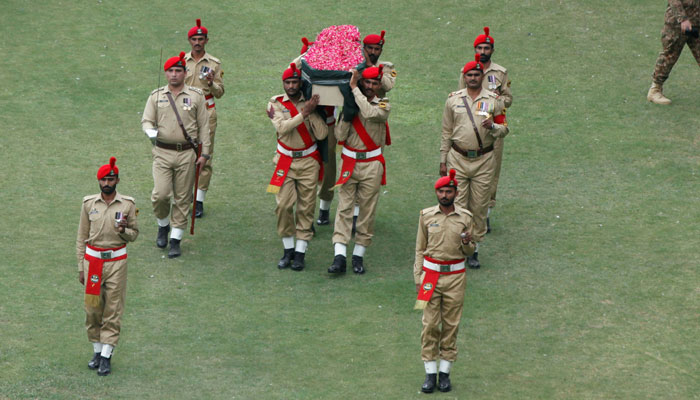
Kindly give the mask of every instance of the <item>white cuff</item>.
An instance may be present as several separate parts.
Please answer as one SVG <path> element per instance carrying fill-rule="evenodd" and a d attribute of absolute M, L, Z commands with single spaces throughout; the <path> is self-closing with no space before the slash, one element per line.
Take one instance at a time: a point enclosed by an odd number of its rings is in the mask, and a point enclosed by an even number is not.
<path fill-rule="evenodd" d="M 437 362 L 435 361 L 424 361 L 424 363 L 426 374 L 437 374 Z"/>
<path fill-rule="evenodd" d="M 200 202 L 205 202 L 206 190 L 197 189 L 197 191 L 196 200 Z"/>
<path fill-rule="evenodd" d="M 353 256 L 365 257 L 364 256 L 366 250 L 366 247 L 362 245 L 360 245 L 356 243 L 353 250 Z"/>
<path fill-rule="evenodd" d="M 163 219 L 157 218 L 157 222 L 159 227 L 164 227 L 169 226 L 170 222 L 169 218 L 165 218 Z"/>
<path fill-rule="evenodd" d="M 294 242 L 294 237 L 283 237 L 282 239 L 283 245 L 285 249 L 291 249 L 295 247 Z"/>
<path fill-rule="evenodd" d="M 184 230 L 180 228 L 173 228 L 171 231 L 170 238 L 172 239 L 181 240 L 183 236 L 184 232 Z"/>
<path fill-rule="evenodd" d="M 93 345 L 93 352 L 96 353 L 101 353 L 103 347 L 102 343 L 96 342 L 98 343 L 92 343 Z"/>
<path fill-rule="evenodd" d="M 439 371 L 443 373 L 449 374 L 453 362 L 441 359 L 440 362 L 439 367 Z"/>
<path fill-rule="evenodd" d="M 320 200 L 320 209 L 323 210 L 330 210 L 331 202 L 332 201 L 324 200 Z"/>
<path fill-rule="evenodd" d="M 296 252 L 305 253 L 308 246 L 308 242 L 305 240 L 297 240 L 295 250 Z"/>
<path fill-rule="evenodd" d="M 335 255 L 337 256 L 338 255 L 346 256 L 347 248 L 346 244 L 340 243 L 335 243 L 334 246 Z"/>
<path fill-rule="evenodd" d="M 105 358 L 110 358 L 112 354 L 114 347 L 114 346 L 107 344 L 103 344 L 102 347 L 101 356 Z"/>

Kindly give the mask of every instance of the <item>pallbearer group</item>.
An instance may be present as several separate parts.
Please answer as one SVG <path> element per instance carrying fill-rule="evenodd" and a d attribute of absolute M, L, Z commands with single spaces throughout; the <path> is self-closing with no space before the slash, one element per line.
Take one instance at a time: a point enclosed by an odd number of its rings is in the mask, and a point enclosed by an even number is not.
<path fill-rule="evenodd" d="M 319 94 L 312 94 L 301 64 L 310 43 L 304 37 L 301 55 L 280 71 L 283 93 L 271 97 L 265 111 L 276 132 L 276 148 L 267 191 L 275 194 L 277 227 L 284 251 L 276 267 L 298 271 L 306 269 L 305 254 L 315 233 L 314 220 L 317 194 L 321 201 L 316 222 L 319 230 L 333 224 L 332 261 L 326 271 L 335 277 L 346 273 L 349 247 L 353 240 L 350 267 L 359 276 L 366 272 L 365 256 L 372 241 L 381 188 L 391 176 L 384 150 L 392 143 L 389 122 L 391 107 L 387 94 L 396 84 L 397 73 L 394 64 L 380 59 L 387 42 L 385 31 L 362 38 L 364 62 L 349 71 L 344 108 L 327 104 Z M 505 113 L 513 101 L 506 69 L 492 61 L 495 42 L 486 26 L 473 42 L 475 53 L 461 69 L 456 91 L 449 94 L 445 104 L 439 146 L 436 132 L 436 151 L 440 159 L 435 187 L 438 204 L 420 211 L 413 274 L 417 295 L 416 308 L 423 310 L 422 357 L 426 373 L 422 392 L 451 391 L 450 369 L 457 356 L 457 335 L 466 285 L 466 267 L 479 268 L 479 246 L 490 229 L 490 214 L 495 202 L 503 150 L 503 138 L 509 133 Z M 154 185 L 151 200 L 158 228 L 156 247 L 166 249 L 170 259 L 182 255 L 180 244 L 191 215 L 191 233 L 196 219 L 205 216 L 204 202 L 210 185 L 217 118 L 215 100 L 224 95 L 223 73 L 220 60 L 207 53 L 208 31 L 198 19 L 187 35 L 192 50 L 167 59 L 163 66 L 167 84 L 150 92 L 143 115 L 141 127 L 151 141 Z M 118 341 L 126 287 L 126 244 L 138 236 L 134 199 L 116 192 L 119 175 L 115 158 L 97 171 L 101 193 L 84 198 L 77 241 L 79 279 L 85 286 L 86 328 L 95 353 L 88 366 L 104 376 L 111 372 L 111 354 Z M 334 219 L 330 210 L 335 191 L 339 194 Z"/>

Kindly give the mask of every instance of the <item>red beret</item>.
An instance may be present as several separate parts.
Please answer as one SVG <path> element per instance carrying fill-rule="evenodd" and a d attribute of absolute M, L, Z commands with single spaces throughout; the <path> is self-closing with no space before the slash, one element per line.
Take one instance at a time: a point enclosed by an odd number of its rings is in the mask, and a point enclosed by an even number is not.
<path fill-rule="evenodd" d="M 193 27 L 189 30 L 188 35 L 188 39 L 193 36 L 198 35 L 202 35 L 207 36 L 208 32 L 208 31 L 205 27 L 201 26 L 201 19 L 196 19 L 196 26 Z"/>
<path fill-rule="evenodd" d="M 309 46 L 313 45 L 315 43 L 313 42 L 309 42 L 307 38 L 306 37 L 302 37 L 301 40 L 303 44 L 300 54 L 302 54 L 302 55 L 307 52 Z"/>
<path fill-rule="evenodd" d="M 383 69 L 384 65 L 382 64 L 378 66 L 380 67 L 373 67 L 365 68 L 362 73 L 362 78 L 367 79 L 376 79 L 380 80 L 382 78 L 383 74 Z"/>
<path fill-rule="evenodd" d="M 180 52 L 180 55 L 177 57 L 172 57 L 168 59 L 164 65 L 164 69 L 166 72 L 169 68 L 174 67 L 181 67 L 184 69 L 186 65 L 186 62 L 184 58 L 185 56 L 185 52 Z"/>
<path fill-rule="evenodd" d="M 478 70 L 482 72 L 483 74 L 484 70 L 484 64 L 480 62 L 481 54 L 477 53 L 475 55 L 475 61 L 473 61 L 466 63 L 462 70 L 463 75 L 464 74 L 471 70 Z"/>
<path fill-rule="evenodd" d="M 116 163 L 116 159 L 115 157 L 111 157 L 109 163 L 102 166 L 98 169 L 97 176 L 98 181 L 106 176 L 111 175 L 118 176 L 119 172 L 118 167 L 114 164 Z"/>
<path fill-rule="evenodd" d="M 493 48 L 494 42 L 494 41 L 493 37 L 489 36 L 489 27 L 484 27 L 484 34 L 477 36 L 474 42 L 474 47 L 476 47 L 480 44 L 485 43 L 490 44 Z"/>
<path fill-rule="evenodd" d="M 382 30 L 380 35 L 374 34 L 367 35 L 363 40 L 364 45 L 370 45 L 374 44 L 383 45 L 385 42 L 384 38 L 386 31 Z"/>
<path fill-rule="evenodd" d="M 455 177 L 456 173 L 455 169 L 450 169 L 448 176 L 445 176 L 438 179 L 435 184 L 435 188 L 436 190 L 442 187 L 449 186 L 457 188 L 458 184 L 458 183 Z"/>
<path fill-rule="evenodd" d="M 301 79 L 301 71 L 297 69 L 296 65 L 294 63 L 290 63 L 290 68 L 286 69 L 283 73 L 282 78 L 283 81 L 288 79 L 293 78 Z"/>

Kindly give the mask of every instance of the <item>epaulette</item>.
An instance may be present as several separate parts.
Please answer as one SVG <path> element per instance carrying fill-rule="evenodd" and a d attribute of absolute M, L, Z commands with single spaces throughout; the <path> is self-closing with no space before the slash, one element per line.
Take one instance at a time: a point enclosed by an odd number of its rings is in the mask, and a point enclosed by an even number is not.
<path fill-rule="evenodd" d="M 383 68 L 394 68 L 394 64 L 391 62 L 386 61 L 382 61 L 378 63 L 381 65 L 382 65 L 386 66 Z"/>
<path fill-rule="evenodd" d="M 135 199 L 133 197 L 125 195 L 119 195 L 123 198 L 122 199 L 130 201 L 135 204 Z"/>
<path fill-rule="evenodd" d="M 492 63 L 490 67 L 493 69 L 503 73 L 507 72 L 506 68 L 498 64 Z"/>
<path fill-rule="evenodd" d="M 279 94 L 281 95 L 278 95 L 271 97 L 270 102 L 272 103 L 277 102 L 281 102 L 284 96 L 284 94 Z"/>
<path fill-rule="evenodd" d="M 151 92 L 151 96 L 152 95 L 159 91 L 164 90 L 165 86 L 163 87 L 162 87 L 155 89 Z"/>
<path fill-rule="evenodd" d="M 436 209 L 437 208 L 440 206 L 436 205 L 421 210 L 421 214 L 422 216 L 427 214 L 434 213 Z"/>
<path fill-rule="evenodd" d="M 450 93 L 448 97 L 451 97 L 458 94 L 465 89 L 461 89 L 463 90 L 454 91 Z"/>
<path fill-rule="evenodd" d="M 473 215 L 468 209 L 457 206 L 455 206 L 455 209 L 465 213 L 471 217 L 473 217 Z"/>
<path fill-rule="evenodd" d="M 101 195 L 99 194 L 92 194 L 94 195 L 90 195 L 84 196 L 83 201 L 83 203 L 90 200 L 95 199 L 99 196 Z"/>
<path fill-rule="evenodd" d="M 210 60 L 219 64 L 221 64 L 221 61 L 217 58 L 213 56 L 209 55 L 209 58 Z"/>
<path fill-rule="evenodd" d="M 192 86 L 188 86 L 188 90 L 189 89 L 196 92 L 197 93 L 201 94 L 199 95 L 204 95 L 203 91 L 200 89 Z"/>

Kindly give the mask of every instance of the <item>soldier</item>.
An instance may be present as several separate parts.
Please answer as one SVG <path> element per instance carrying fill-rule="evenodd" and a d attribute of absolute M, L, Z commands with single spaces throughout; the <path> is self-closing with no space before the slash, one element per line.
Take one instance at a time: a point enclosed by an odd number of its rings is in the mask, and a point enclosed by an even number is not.
<path fill-rule="evenodd" d="M 277 231 L 282 239 L 284 250 L 283 256 L 278 263 L 278 268 L 283 269 L 289 267 L 296 271 L 302 271 L 305 266 L 304 258 L 308 243 L 313 236 L 312 227 L 316 185 L 323 175 L 321 157 L 315 141 L 324 139 L 327 135 L 327 124 L 315 111 L 320 99 L 318 95 L 314 95 L 308 100 L 304 99 L 301 89 L 301 73 L 293 62 L 288 69 L 284 71 L 282 78 L 285 94 L 272 97 L 267 107 L 267 113 L 277 133 L 277 153 L 273 161 L 276 167 L 267 191 L 276 194 Z M 296 204 L 296 223 L 294 212 Z M 297 240 L 295 245 L 294 240 L 295 235 Z"/>
<path fill-rule="evenodd" d="M 494 141 L 508 134 L 507 126 L 495 123 L 492 116 L 502 114 L 503 104 L 495 93 L 482 88 L 484 66 L 479 60 L 481 55 L 477 53 L 474 61 L 467 63 L 462 70 L 466 83 L 466 88 L 450 94 L 446 102 L 442 122 L 442 136 L 440 150 L 440 175 L 445 177 L 448 168 L 455 168 L 460 185 L 456 203 L 460 206 L 467 209 L 474 215 L 474 239 L 477 243 L 481 242 L 486 231 L 486 222 L 487 210 L 495 172 L 495 164 L 492 150 Z M 468 259 L 469 268 L 479 268 L 478 243 L 476 250 Z"/>
<path fill-rule="evenodd" d="M 188 40 L 192 49 L 185 57 L 187 64 L 187 75 L 185 79 L 185 84 L 202 90 L 206 101 L 206 106 L 209 112 L 210 148 L 209 153 L 210 157 L 206 164 L 201 169 L 196 196 L 195 217 L 200 218 L 204 215 L 203 204 L 211 181 L 214 144 L 214 140 L 217 124 L 217 116 L 214 98 L 220 98 L 224 95 L 223 74 L 220 60 L 205 51 L 205 47 L 208 42 L 208 31 L 206 27 L 201 26 L 201 19 L 196 19 L 196 25 L 188 31 Z"/>
<path fill-rule="evenodd" d="M 380 35 L 372 34 L 366 36 L 363 40 L 363 52 L 365 56 L 365 63 L 366 67 L 377 67 L 382 66 L 383 70 L 380 87 L 376 91 L 376 97 L 383 98 L 394 87 L 397 75 L 393 63 L 386 61 L 378 61 L 383 51 L 383 46 L 386 42 L 384 37 L 386 32 L 382 30 Z M 333 191 L 328 189 L 330 187 L 324 178 L 324 183 L 319 194 L 320 200 L 320 205 L 319 218 L 317 222 L 320 225 L 325 225 L 329 223 L 328 219 L 330 207 L 333 197 Z M 353 210 L 353 222 L 352 233 L 355 233 L 356 227 L 356 223 L 359 213 L 359 206 L 357 203 Z M 329 151 L 329 158 L 336 153 L 333 149 L 332 155 Z M 308 41 L 304 43 L 308 48 Z M 390 140 L 385 144 L 390 145 Z M 389 129 L 387 124 L 385 129 Z M 329 149 L 330 145 L 331 140 L 329 140 Z M 333 163 L 335 166 L 335 159 Z"/>
<path fill-rule="evenodd" d="M 437 359 L 440 358 L 439 373 L 439 390 L 448 393 L 451 389 L 449 375 L 452 363 L 457 359 L 457 335 L 462 312 L 466 284 L 465 257 L 474 253 L 475 245 L 471 238 L 472 232 L 472 215 L 469 211 L 454 204 L 458 191 L 458 183 L 455 177 L 456 172 L 453 168 L 448 175 L 436 180 L 435 189 L 439 204 L 422 210 L 420 214 L 417 233 L 415 261 L 413 271 L 415 285 L 418 296 L 415 308 L 423 310 L 421 340 L 421 355 L 426 371 L 426 378 L 421 389 L 425 393 L 432 393 L 436 385 L 438 370 Z"/>
<path fill-rule="evenodd" d="M 118 193 L 119 173 L 115 157 L 111 157 L 109 163 L 100 167 L 96 173 L 101 193 L 84 197 L 81 211 L 76 243 L 79 276 L 78 281 L 85 286 L 86 327 L 88 339 L 93 345 L 93 359 L 87 364 L 90 369 L 97 369 L 98 375 L 103 376 L 110 374 L 112 353 L 119 340 L 121 319 L 124 309 L 127 278 L 127 258 L 126 243 L 134 241 L 139 233 L 136 216 L 138 212 L 133 198 Z"/>
<path fill-rule="evenodd" d="M 484 34 L 478 35 L 474 41 L 474 48 L 475 52 L 481 55 L 480 59 L 485 68 L 484 73 L 484 78 L 482 84 L 484 88 L 497 94 L 504 104 L 503 112 L 499 115 L 494 115 L 493 119 L 495 123 L 507 125 L 506 118 L 506 108 L 510 107 L 512 103 L 511 82 L 508 78 L 508 74 L 506 69 L 500 65 L 492 62 L 491 58 L 494 51 L 494 41 L 493 37 L 489 36 L 490 27 L 484 27 Z M 489 218 L 492 210 L 496 203 L 496 195 L 500 174 L 502 159 L 504 142 L 503 138 L 498 138 L 494 143 L 494 152 L 495 172 L 492 190 L 488 207 L 486 222 L 488 234 L 491 230 Z M 466 89 L 466 83 L 463 74 L 460 74 L 459 83 L 459 89 Z"/>
<path fill-rule="evenodd" d="M 668 5 L 666 9 L 664 27 L 661 33 L 662 49 L 658 56 L 652 78 L 652 84 L 648 92 L 647 99 L 651 102 L 658 104 L 670 104 L 671 100 L 663 95 L 663 84 L 668 77 L 673 67 L 679 58 L 685 44 L 687 44 L 696 60 L 700 66 L 700 41 L 698 30 L 700 23 L 700 0 L 668 0 Z"/>
<path fill-rule="evenodd" d="M 333 240 L 335 257 L 333 263 L 328 269 L 329 273 L 344 273 L 346 269 L 346 254 L 347 244 L 351 238 L 353 210 L 355 204 L 359 204 L 359 215 L 357 219 L 356 234 L 352 260 L 353 272 L 362 275 L 365 271 L 363 260 L 366 248 L 371 244 L 380 186 L 386 184 L 383 150 L 388 135 L 387 124 L 390 108 L 389 100 L 375 95 L 381 86 L 383 66 L 379 66 L 367 68 L 363 71 L 361 81 L 359 72 L 353 68 L 350 84 L 354 98 L 360 110 L 350 123 L 339 118 L 335 137 L 340 141 L 344 141 L 342 153 L 342 166 L 340 176 L 336 184 L 339 188 L 339 202 L 336 214 Z"/>
<path fill-rule="evenodd" d="M 179 57 L 173 57 L 167 60 L 163 67 L 169 85 L 153 90 L 147 101 L 141 122 L 144 131 L 156 146 L 152 147 L 154 187 L 151 199 L 159 228 L 156 243 L 159 248 L 166 248 L 168 241 L 168 233 L 170 233 L 170 246 L 168 257 L 173 258 L 181 255 L 180 242 L 187 225 L 187 218 L 193 194 L 196 166 L 203 166 L 210 157 L 209 120 L 205 99 L 202 90 L 184 84 L 186 73 L 185 53 L 181 52 Z M 201 156 L 197 158 L 197 141 L 202 145 Z M 172 233 L 170 231 L 171 197 L 174 201 L 172 209 Z"/>

